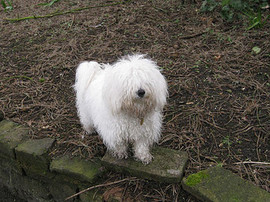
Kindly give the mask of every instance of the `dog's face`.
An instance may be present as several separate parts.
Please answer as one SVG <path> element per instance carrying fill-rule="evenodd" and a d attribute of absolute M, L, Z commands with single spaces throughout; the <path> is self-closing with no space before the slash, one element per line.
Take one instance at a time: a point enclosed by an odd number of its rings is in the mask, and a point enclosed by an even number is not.
<path fill-rule="evenodd" d="M 131 58 L 123 59 L 116 63 L 111 67 L 106 71 L 108 71 L 105 78 L 105 84 L 103 90 L 103 94 L 105 99 L 109 104 L 114 113 L 118 113 L 125 112 L 131 115 L 135 116 L 139 118 L 143 118 L 149 113 L 154 110 L 162 110 L 166 102 L 167 90 L 167 85 L 165 79 L 159 71 L 157 65 L 152 61 L 148 59 L 143 58 L 143 56 L 134 56 Z"/>

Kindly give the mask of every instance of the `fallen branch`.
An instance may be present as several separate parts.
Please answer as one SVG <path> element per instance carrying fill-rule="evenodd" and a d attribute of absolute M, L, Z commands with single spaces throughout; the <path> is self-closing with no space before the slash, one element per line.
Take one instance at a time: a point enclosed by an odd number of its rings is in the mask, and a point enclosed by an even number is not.
<path fill-rule="evenodd" d="M 126 3 L 129 1 L 119 1 L 119 2 L 108 4 L 99 5 L 95 6 L 90 6 L 79 8 L 73 9 L 66 11 L 57 11 L 46 15 L 38 16 L 30 16 L 19 18 L 9 18 L 3 19 L 10 22 L 17 22 L 25 20 L 34 19 L 44 18 L 48 18 L 56 16 L 63 15 L 67 14 L 74 13 L 89 9 L 96 8 L 100 8 L 105 7 L 114 6 Z"/>
<path fill-rule="evenodd" d="M 248 161 L 245 161 L 241 162 L 233 163 L 238 165 L 239 164 L 255 164 L 266 165 L 270 165 L 270 163 L 266 162 L 262 162 Z"/>
<path fill-rule="evenodd" d="M 77 193 L 66 198 L 65 201 L 66 201 L 79 195 L 93 189 L 97 188 L 104 187 L 120 183 L 126 181 L 132 181 L 138 179 L 134 177 L 130 178 L 127 178 L 120 180 L 112 182 L 111 182 L 104 184 L 96 185 L 83 190 Z"/>

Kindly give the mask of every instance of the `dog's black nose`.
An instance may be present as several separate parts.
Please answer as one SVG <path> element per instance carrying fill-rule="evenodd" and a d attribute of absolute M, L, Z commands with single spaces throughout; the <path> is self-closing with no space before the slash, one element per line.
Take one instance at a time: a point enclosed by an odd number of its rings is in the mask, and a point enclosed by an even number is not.
<path fill-rule="evenodd" d="M 143 98 L 145 94 L 145 90 L 141 89 L 140 89 L 137 91 L 137 95 L 141 98 Z"/>

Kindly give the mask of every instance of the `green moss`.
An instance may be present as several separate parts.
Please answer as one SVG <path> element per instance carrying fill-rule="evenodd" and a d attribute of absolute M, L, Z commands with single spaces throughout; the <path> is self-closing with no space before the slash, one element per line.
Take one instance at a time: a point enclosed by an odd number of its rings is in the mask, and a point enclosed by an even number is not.
<path fill-rule="evenodd" d="M 233 202 L 240 202 L 241 201 L 237 196 L 233 196 L 232 199 Z"/>
<path fill-rule="evenodd" d="M 201 183 L 202 180 L 209 177 L 209 174 L 205 171 L 201 171 L 195 174 L 192 174 L 187 177 L 186 182 L 185 182 L 187 186 L 194 186 L 199 183 Z"/>
<path fill-rule="evenodd" d="M 5 121 L 1 121 L 0 126 L 0 136 L 3 132 L 4 133 L 12 129 L 17 127 L 17 123 L 16 125 L 15 123 L 10 121 L 4 120 Z"/>
<path fill-rule="evenodd" d="M 50 138 L 42 138 L 44 139 L 29 140 L 19 145 L 18 146 L 16 149 L 17 151 L 25 153 L 31 154 L 34 156 L 38 156 L 45 155 L 49 150 L 52 146 L 55 140 Z"/>
<path fill-rule="evenodd" d="M 270 194 L 264 190 L 243 179 L 230 171 L 218 166 L 216 166 L 200 172 L 196 174 L 191 175 L 182 182 L 183 188 L 190 193 L 195 196 L 199 199 L 203 201 L 215 201 L 217 202 L 222 201 L 238 202 L 243 201 L 251 201 L 262 202 L 269 201 L 270 198 Z"/>
<path fill-rule="evenodd" d="M 50 169 L 55 172 L 65 175 L 71 176 L 81 180 L 81 181 L 92 182 L 96 179 L 96 177 L 100 175 L 101 170 L 100 169 L 101 165 L 97 162 L 94 162 L 86 161 L 82 159 L 76 157 L 72 158 L 66 156 L 56 159 L 55 159 L 51 162 Z"/>
<path fill-rule="evenodd" d="M 27 135 L 28 133 L 28 129 L 22 126 L 10 121 L 5 120 L 0 122 L 0 151 L 6 155 L 10 156 L 14 158 L 15 158 L 14 149 L 17 145 L 23 141 Z"/>

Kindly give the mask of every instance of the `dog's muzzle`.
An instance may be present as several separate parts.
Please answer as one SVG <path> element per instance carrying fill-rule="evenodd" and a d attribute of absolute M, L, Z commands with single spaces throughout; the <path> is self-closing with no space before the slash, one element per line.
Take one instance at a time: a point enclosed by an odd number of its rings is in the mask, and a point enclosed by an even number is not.
<path fill-rule="evenodd" d="M 140 89 L 137 91 L 137 95 L 141 98 L 143 98 L 145 94 L 145 90 L 141 89 Z"/>

